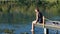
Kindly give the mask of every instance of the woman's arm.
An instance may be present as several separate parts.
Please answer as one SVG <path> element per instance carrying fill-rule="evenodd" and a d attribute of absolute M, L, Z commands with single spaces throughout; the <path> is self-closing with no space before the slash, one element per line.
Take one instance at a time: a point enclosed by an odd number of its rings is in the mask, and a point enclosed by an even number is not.
<path fill-rule="evenodd" d="M 38 11 L 36 14 L 36 23 L 38 20 Z"/>

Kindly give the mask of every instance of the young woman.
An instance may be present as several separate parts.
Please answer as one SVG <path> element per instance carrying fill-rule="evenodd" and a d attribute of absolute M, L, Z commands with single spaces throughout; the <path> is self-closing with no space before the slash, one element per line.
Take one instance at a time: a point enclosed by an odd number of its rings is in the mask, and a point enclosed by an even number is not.
<path fill-rule="evenodd" d="M 38 23 L 43 23 L 43 16 L 41 12 L 40 12 L 38 8 L 35 9 L 36 17 L 36 21 L 35 19 L 32 23 L 32 32 L 34 28 L 34 26 L 37 22 Z"/>

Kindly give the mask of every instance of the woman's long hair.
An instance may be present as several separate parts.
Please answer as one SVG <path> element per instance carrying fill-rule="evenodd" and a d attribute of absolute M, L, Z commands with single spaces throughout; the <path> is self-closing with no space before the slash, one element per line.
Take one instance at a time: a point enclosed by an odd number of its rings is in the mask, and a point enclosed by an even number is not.
<path fill-rule="evenodd" d="M 39 13 L 39 8 L 38 7 L 34 9 L 37 10 Z"/>

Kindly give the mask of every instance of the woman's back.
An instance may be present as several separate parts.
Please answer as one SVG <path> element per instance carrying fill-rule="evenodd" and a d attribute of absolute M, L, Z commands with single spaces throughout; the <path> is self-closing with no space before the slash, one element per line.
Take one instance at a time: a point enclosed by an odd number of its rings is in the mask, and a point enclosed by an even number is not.
<path fill-rule="evenodd" d="M 41 12 L 39 12 L 38 15 L 38 20 L 36 20 L 40 23 L 42 23 L 43 19 L 43 16 Z"/>

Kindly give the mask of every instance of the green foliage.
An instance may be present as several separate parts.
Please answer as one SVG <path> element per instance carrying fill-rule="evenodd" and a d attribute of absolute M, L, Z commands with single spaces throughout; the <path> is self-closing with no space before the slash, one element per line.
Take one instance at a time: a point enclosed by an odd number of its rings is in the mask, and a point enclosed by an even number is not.
<path fill-rule="evenodd" d="M 0 1 L 0 12 L 2 13 L 2 17 L 0 13 L 0 22 L 7 22 L 5 21 L 9 22 L 15 22 L 13 23 L 18 22 L 24 21 L 31 20 L 31 21 L 35 19 L 35 14 L 34 9 L 38 6 L 40 10 L 44 15 L 45 16 L 48 18 L 48 17 L 59 16 L 60 16 L 59 13 L 60 15 L 60 0 L 20 0 L 16 1 Z M 7 20 L 5 20 L 5 19 L 6 19 Z"/>

